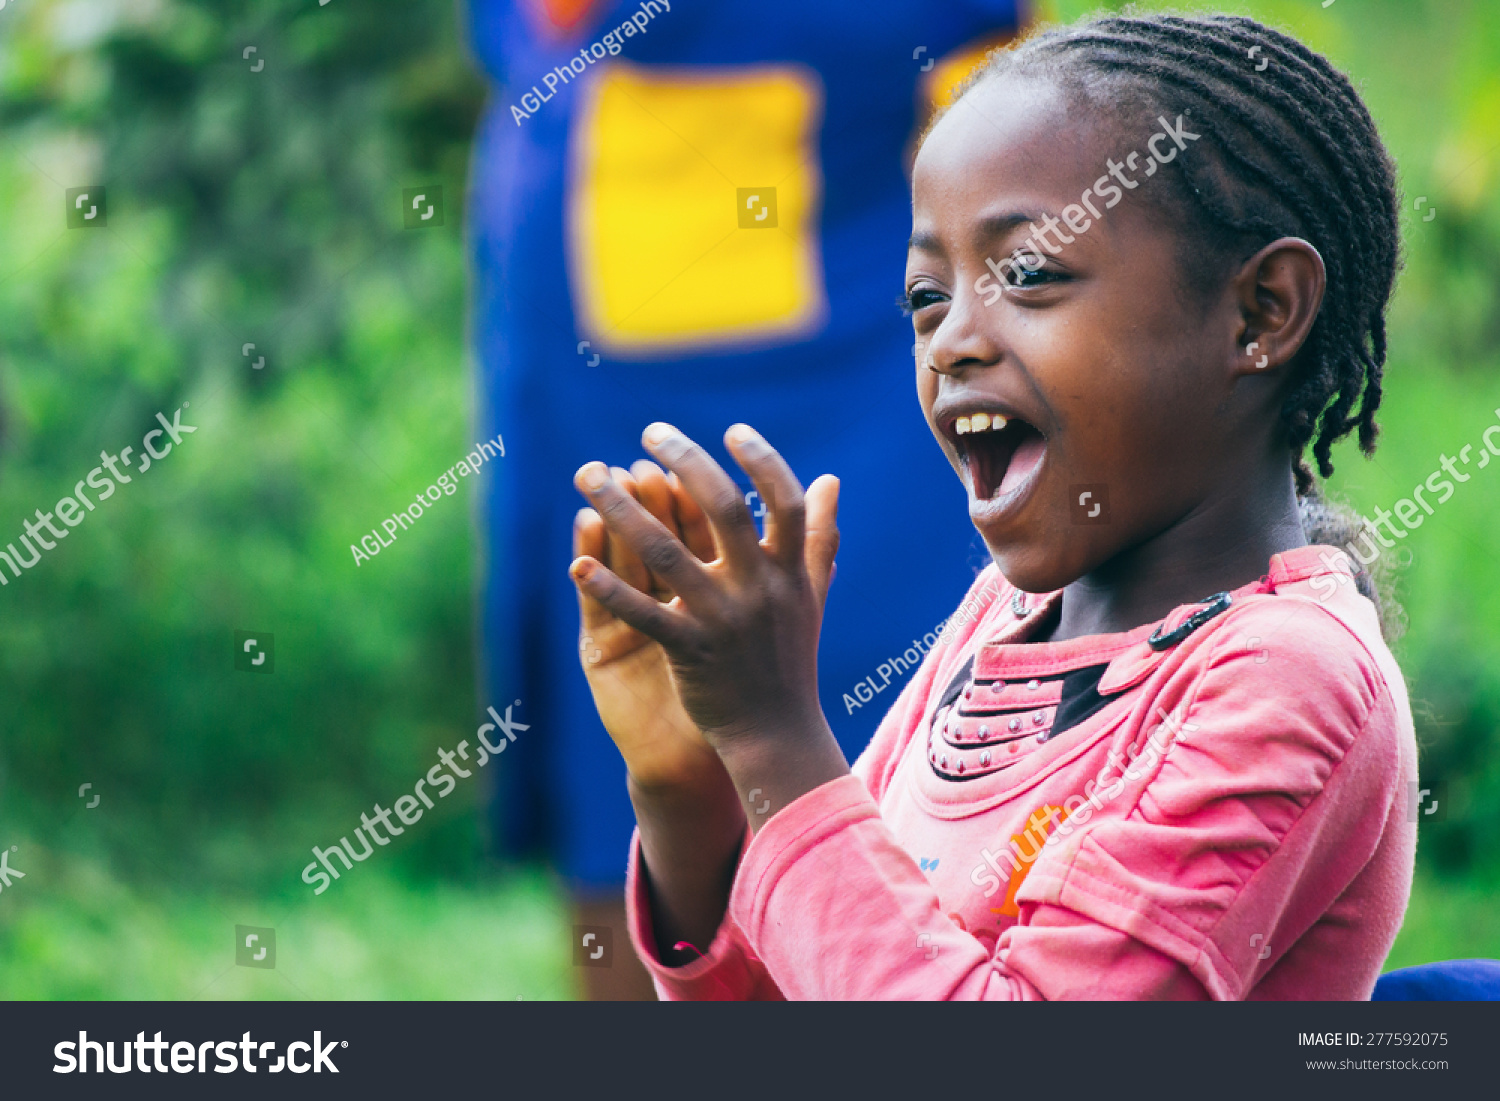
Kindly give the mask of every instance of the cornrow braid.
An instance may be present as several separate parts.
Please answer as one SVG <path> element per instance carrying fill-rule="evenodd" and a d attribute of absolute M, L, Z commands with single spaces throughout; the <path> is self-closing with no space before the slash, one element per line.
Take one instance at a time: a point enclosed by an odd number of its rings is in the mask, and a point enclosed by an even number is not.
<path fill-rule="evenodd" d="M 1290 447 L 1299 496 L 1312 496 L 1316 483 L 1302 456 L 1310 444 L 1319 476 L 1332 475 L 1331 446 L 1353 430 L 1365 455 L 1374 451 L 1386 342 L 1384 315 L 1399 264 L 1399 228 L 1394 170 L 1368 111 L 1351 82 L 1324 58 L 1289 36 L 1245 17 L 1156 15 L 1099 17 L 1037 34 L 1013 48 L 998 51 L 959 88 L 953 104 L 979 83 L 1006 73 L 1045 77 L 1126 125 L 1161 115 L 1186 115 L 1202 135 L 1191 156 L 1175 158 L 1157 200 L 1186 215 L 1194 273 L 1222 275 L 1279 236 L 1307 239 L 1323 257 L 1328 281 L 1318 317 L 1292 364 L 1292 378 L 1280 414 Z"/>

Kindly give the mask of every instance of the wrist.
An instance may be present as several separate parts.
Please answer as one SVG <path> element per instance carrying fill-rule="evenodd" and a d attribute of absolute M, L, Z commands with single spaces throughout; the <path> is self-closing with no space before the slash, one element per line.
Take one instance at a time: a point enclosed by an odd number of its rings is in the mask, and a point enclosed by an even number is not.
<path fill-rule="evenodd" d="M 728 776 L 715 750 L 707 744 L 675 748 L 672 752 L 626 762 L 628 787 L 633 797 L 638 794 L 649 799 L 677 802 L 690 800 L 695 793 L 703 797 L 722 790 L 729 785 Z"/>
<path fill-rule="evenodd" d="M 748 731 L 719 745 L 719 754 L 745 809 L 753 831 L 757 832 L 769 819 L 796 800 L 827 783 L 850 774 L 849 766 L 826 721 L 819 713 L 817 723 L 792 728 L 784 726 Z"/>
<path fill-rule="evenodd" d="M 807 701 L 781 701 L 779 706 L 763 708 L 759 713 L 743 714 L 712 728 L 703 728 L 704 739 L 714 748 L 717 756 L 727 764 L 730 757 L 740 757 L 766 752 L 796 752 L 824 741 L 834 742 L 832 732 L 818 700 L 814 697 Z"/>
<path fill-rule="evenodd" d="M 843 762 L 842 752 L 821 709 L 817 707 L 811 713 L 793 716 L 783 714 L 716 730 L 710 737 L 717 758 L 731 777 L 736 777 L 745 769 L 756 770 L 779 763 L 806 762 L 832 756 Z"/>

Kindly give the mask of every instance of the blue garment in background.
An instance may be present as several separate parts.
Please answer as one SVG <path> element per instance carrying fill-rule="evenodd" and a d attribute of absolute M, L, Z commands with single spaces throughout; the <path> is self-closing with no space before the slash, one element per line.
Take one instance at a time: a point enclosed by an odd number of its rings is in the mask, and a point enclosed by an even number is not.
<path fill-rule="evenodd" d="M 1500 960 L 1470 959 L 1441 962 L 1399 969 L 1379 976 L 1371 1001 L 1500 1001 Z"/>
<path fill-rule="evenodd" d="M 904 163 L 918 120 L 923 62 L 1015 28 L 1015 0 L 926 3 L 915 0 L 676 0 L 615 56 L 591 66 L 518 124 L 512 106 L 546 75 L 641 9 L 638 3 L 601 2 L 568 33 L 543 33 L 536 4 L 470 0 L 472 45 L 495 84 L 475 152 L 470 208 L 482 436 L 503 435 L 506 456 L 492 466 L 484 509 L 486 548 L 482 620 L 488 699 L 501 709 L 517 700 L 531 733 L 514 744 L 499 768 L 494 824 L 508 852 L 549 852 L 575 888 L 606 890 L 621 885 L 632 818 L 622 762 L 597 718 L 579 663 L 577 598 L 568 576 L 573 515 L 583 503 L 571 485 L 572 472 L 589 459 L 624 466 L 643 456 L 639 435 L 650 421 L 667 420 L 704 445 L 749 488 L 721 446 L 724 430 L 737 420 L 752 424 L 781 451 L 804 484 L 826 471 L 842 479 L 838 570 L 825 613 L 819 669 L 823 707 L 847 756 L 857 756 L 897 694 L 895 685 L 851 713 L 843 696 L 949 615 L 986 557 L 966 514 L 965 493 L 931 437 L 915 400 L 911 326 L 897 312 L 911 212 Z M 811 334 L 743 341 L 740 346 L 603 359 L 590 367 L 569 273 L 570 148 L 589 88 L 613 62 L 646 73 L 713 75 L 762 64 L 799 67 L 821 81 L 821 112 L 813 147 L 822 181 L 816 239 L 827 311 Z M 693 288 L 686 282 L 660 289 L 668 295 Z"/>

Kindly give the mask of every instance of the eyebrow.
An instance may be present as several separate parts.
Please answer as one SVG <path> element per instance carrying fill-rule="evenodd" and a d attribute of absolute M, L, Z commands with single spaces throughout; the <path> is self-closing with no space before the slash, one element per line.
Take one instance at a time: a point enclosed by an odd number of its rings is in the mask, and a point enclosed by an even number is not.
<path fill-rule="evenodd" d="M 1048 212 L 1025 212 L 1015 211 L 981 217 L 979 224 L 979 235 L 985 238 L 990 238 L 1004 235 L 1019 225 L 1028 225 L 1040 221 Z"/>
<path fill-rule="evenodd" d="M 988 240 L 1006 235 L 1018 226 L 1030 225 L 1041 221 L 1048 212 L 1007 211 L 1003 213 L 988 215 L 980 219 L 976 234 L 979 239 Z M 908 243 L 908 250 L 916 249 L 939 253 L 944 251 L 937 235 L 926 231 L 912 233 Z"/>
<path fill-rule="evenodd" d="M 940 240 L 936 234 L 929 232 L 923 231 L 913 233 L 908 242 L 908 251 L 915 249 L 930 252 L 942 252 Z"/>

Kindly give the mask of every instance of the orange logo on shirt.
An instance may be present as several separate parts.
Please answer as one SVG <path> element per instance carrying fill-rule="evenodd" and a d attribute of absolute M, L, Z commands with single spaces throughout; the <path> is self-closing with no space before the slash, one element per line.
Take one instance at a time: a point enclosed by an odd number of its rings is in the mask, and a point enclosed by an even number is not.
<path fill-rule="evenodd" d="M 990 911 L 1009 916 L 1019 916 L 1019 909 L 1015 900 L 1017 892 L 1041 851 L 1050 830 L 1066 813 L 1063 808 L 1044 804 L 1029 816 L 1027 830 L 1010 838 L 1008 847 L 1021 858 L 1021 864 L 1011 875 L 1006 893 L 1001 906 Z M 1034 846 L 1028 854 L 1022 847 L 1023 839 L 1031 839 Z"/>

